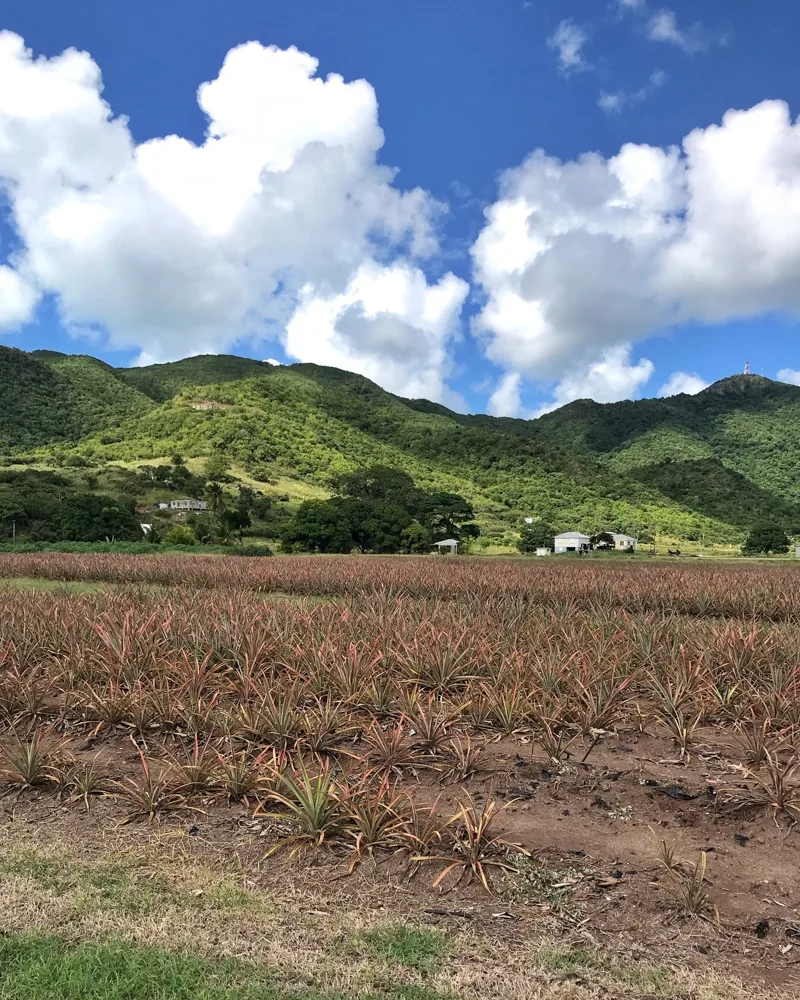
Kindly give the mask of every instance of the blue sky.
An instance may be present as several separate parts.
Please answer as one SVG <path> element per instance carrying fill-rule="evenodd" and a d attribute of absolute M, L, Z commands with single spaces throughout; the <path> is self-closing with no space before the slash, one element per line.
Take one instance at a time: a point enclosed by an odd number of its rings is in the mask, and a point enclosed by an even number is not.
<path fill-rule="evenodd" d="M 37 99 L 0 97 L 0 191 L 5 191 L 0 250 L 0 341 L 27 349 L 42 347 L 91 353 L 121 365 L 216 350 L 284 361 L 316 360 L 358 370 L 400 393 L 431 396 L 471 410 L 527 415 L 586 394 L 602 400 L 656 394 L 677 372 L 700 377 L 671 384 L 691 389 L 741 369 L 748 358 L 756 372 L 800 380 L 796 317 L 800 304 L 800 134 L 793 122 L 800 110 L 796 64 L 800 8 L 787 2 L 760 8 L 747 0 L 668 0 L 411 0 L 395 5 L 379 0 L 258 0 L 141 2 L 0 0 L 0 28 L 25 40 L 0 46 L 0 86 Z M 210 119 L 228 151 L 211 177 L 200 159 Z M 319 66 L 272 57 L 265 48 L 237 49 L 248 41 L 313 55 Z M 254 159 L 265 185 L 236 167 L 240 141 Z M 136 147 L 173 134 L 192 149 L 162 143 L 145 162 Z M 206 109 L 198 105 L 197 86 L 216 79 Z M 48 63 L 72 47 L 89 56 Z M 345 89 L 320 83 L 331 73 L 342 74 Z M 694 130 L 702 130 L 689 150 L 680 146 Z M 102 100 L 91 66 L 102 72 Z"/>

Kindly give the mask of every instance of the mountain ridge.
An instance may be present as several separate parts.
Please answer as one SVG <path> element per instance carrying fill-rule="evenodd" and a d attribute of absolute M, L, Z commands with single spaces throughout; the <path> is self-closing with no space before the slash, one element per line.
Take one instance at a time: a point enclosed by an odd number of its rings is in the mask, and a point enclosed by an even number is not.
<path fill-rule="evenodd" d="M 115 368 L 89 356 L 0 348 L 0 391 L 7 403 L 0 414 L 0 454 L 45 462 L 55 453 L 67 453 L 92 463 L 139 462 L 179 453 L 196 458 L 219 452 L 251 479 L 291 478 L 324 487 L 333 474 L 375 462 L 402 467 L 423 484 L 461 492 L 473 502 L 488 533 L 514 532 L 524 516 L 537 516 L 558 528 L 659 530 L 685 537 L 702 533 L 723 540 L 737 540 L 755 520 L 774 515 L 789 528 L 800 525 L 800 487 L 794 480 L 795 458 L 800 461 L 800 388 L 753 375 L 724 378 L 697 394 L 605 404 L 580 399 L 532 421 L 457 413 L 440 404 L 398 397 L 356 373 L 305 363 L 280 366 L 232 355 L 204 355 L 142 368 Z"/>

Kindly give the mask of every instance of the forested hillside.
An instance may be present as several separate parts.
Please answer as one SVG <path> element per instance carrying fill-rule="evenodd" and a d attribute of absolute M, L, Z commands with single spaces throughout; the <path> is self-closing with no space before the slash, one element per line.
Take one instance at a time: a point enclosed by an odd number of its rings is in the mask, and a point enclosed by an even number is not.
<path fill-rule="evenodd" d="M 583 400 L 572 403 L 532 423 L 539 438 L 555 445 L 568 446 L 589 455 L 622 472 L 672 461 L 678 463 L 700 459 L 715 459 L 770 494 L 795 503 L 800 502 L 800 477 L 796 474 L 800 457 L 800 387 L 778 382 L 756 375 L 737 375 L 719 381 L 698 394 L 606 404 Z"/>
<path fill-rule="evenodd" d="M 7 464 L 23 462 L 45 468 L 72 462 L 99 467 L 163 460 L 176 453 L 191 459 L 222 456 L 236 475 L 269 490 L 275 482 L 289 480 L 326 488 L 333 477 L 376 463 L 405 470 L 423 487 L 455 491 L 472 502 L 483 530 L 492 537 L 517 528 L 525 516 L 540 518 L 558 529 L 660 531 L 678 536 L 738 540 L 753 522 L 776 515 L 788 531 L 800 530 L 800 487 L 793 473 L 795 452 L 800 453 L 800 389 L 752 376 L 727 379 L 697 395 L 603 405 L 581 400 L 535 421 L 461 415 L 424 400 L 402 400 L 359 375 L 308 364 L 281 366 L 231 356 L 207 356 L 137 369 L 115 369 L 89 357 L 0 349 L 0 388 L 7 403 L 0 411 L 0 446 Z"/>

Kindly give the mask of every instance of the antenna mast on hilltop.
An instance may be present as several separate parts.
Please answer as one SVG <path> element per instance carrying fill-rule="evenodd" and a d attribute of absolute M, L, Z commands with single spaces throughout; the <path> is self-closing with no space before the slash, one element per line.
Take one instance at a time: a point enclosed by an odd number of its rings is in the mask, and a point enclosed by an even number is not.
<path fill-rule="evenodd" d="M 746 375 L 750 375 L 751 373 L 751 369 L 750 362 L 748 359 L 745 363 L 744 370 L 744 374 Z"/>

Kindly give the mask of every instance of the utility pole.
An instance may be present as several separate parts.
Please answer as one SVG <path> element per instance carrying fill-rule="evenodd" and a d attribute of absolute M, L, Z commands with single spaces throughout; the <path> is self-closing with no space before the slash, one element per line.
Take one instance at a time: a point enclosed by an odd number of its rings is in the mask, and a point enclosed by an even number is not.
<path fill-rule="evenodd" d="M 16 533 L 16 523 L 15 519 L 12 519 L 12 545 L 15 545 Z"/>

